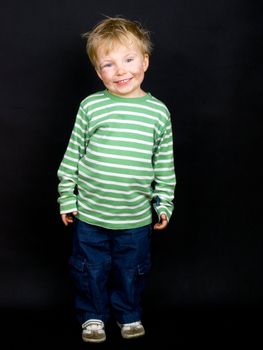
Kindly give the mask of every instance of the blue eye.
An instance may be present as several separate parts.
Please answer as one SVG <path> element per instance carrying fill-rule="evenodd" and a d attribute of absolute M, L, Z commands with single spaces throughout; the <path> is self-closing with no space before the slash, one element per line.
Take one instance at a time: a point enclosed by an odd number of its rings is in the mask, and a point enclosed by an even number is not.
<path fill-rule="evenodd" d="M 101 68 L 108 68 L 112 66 L 112 64 L 110 63 L 108 63 L 102 66 L 104 67 Z"/>

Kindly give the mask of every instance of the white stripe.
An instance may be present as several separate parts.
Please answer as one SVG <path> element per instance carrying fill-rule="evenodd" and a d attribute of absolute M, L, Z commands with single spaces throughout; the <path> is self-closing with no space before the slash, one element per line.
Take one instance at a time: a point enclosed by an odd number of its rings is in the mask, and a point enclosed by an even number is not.
<path fill-rule="evenodd" d="M 65 189 L 70 188 L 71 188 L 73 184 L 75 187 L 75 182 L 67 183 L 68 182 L 64 183 L 60 183 L 59 186 L 61 188 L 67 188 Z"/>
<path fill-rule="evenodd" d="M 69 165 L 64 162 L 62 162 L 61 166 L 62 164 L 62 166 L 71 170 L 74 170 L 75 172 L 76 168 L 77 167 L 71 166 Z"/>
<path fill-rule="evenodd" d="M 135 206 L 125 206 L 111 205 L 103 203 L 99 203 L 93 200 L 89 197 L 86 197 L 81 194 L 80 193 L 80 197 L 88 203 L 89 202 L 96 206 L 101 206 L 106 208 L 115 209 L 135 209 L 140 207 L 143 206 L 149 202 L 145 201 Z"/>
<path fill-rule="evenodd" d="M 160 106 L 164 108 L 167 112 L 168 113 L 169 113 L 168 109 L 163 103 L 156 101 L 151 100 L 147 100 L 147 102 Z"/>
<path fill-rule="evenodd" d="M 90 141 L 90 144 L 96 146 L 100 148 L 100 147 L 108 149 L 115 149 L 119 150 L 135 152 L 139 153 L 148 154 L 152 154 L 152 152 L 150 151 L 140 149 L 131 147 L 117 146 L 112 146 L 114 145 L 108 146 L 110 145 L 104 145 L 97 143 L 93 141 Z"/>
<path fill-rule="evenodd" d="M 78 163 L 78 159 L 77 158 L 73 158 L 69 156 L 66 154 L 65 153 L 64 159 L 67 159 L 76 163 Z"/>
<path fill-rule="evenodd" d="M 174 170 L 174 167 L 173 166 L 171 167 L 162 168 L 160 167 L 161 168 L 155 167 L 155 171 L 157 172 L 158 171 L 167 171 Z"/>
<path fill-rule="evenodd" d="M 66 207 L 72 204 L 76 204 L 76 201 L 74 200 L 72 200 L 70 201 L 65 202 L 60 206 L 65 207 Z"/>
<path fill-rule="evenodd" d="M 164 139 L 167 138 L 171 138 L 172 137 L 172 133 L 170 131 L 170 133 L 165 135 L 164 138 Z"/>
<path fill-rule="evenodd" d="M 102 99 L 98 99 L 96 100 L 90 101 L 84 104 L 83 107 L 85 109 L 88 107 L 101 102 L 109 100 L 109 98 L 100 98 Z M 101 95 L 96 95 L 99 96 L 103 96 L 103 94 Z"/>
<path fill-rule="evenodd" d="M 164 176 L 160 175 L 156 178 L 158 178 L 158 180 L 165 179 L 169 179 L 174 178 L 174 175 Z"/>
<path fill-rule="evenodd" d="M 149 132 L 146 132 L 138 130 L 129 129 L 117 128 L 101 127 L 100 129 L 102 130 L 109 131 L 125 133 L 142 135 L 151 137 L 152 139 L 153 134 Z"/>
<path fill-rule="evenodd" d="M 165 181 L 165 185 L 172 187 L 174 187 L 176 185 L 176 181 L 171 182 Z M 161 190 L 163 191 L 162 187 Z"/>
<path fill-rule="evenodd" d="M 73 174 L 68 175 L 68 173 L 63 172 L 65 171 L 59 170 L 58 172 L 58 176 L 61 177 L 63 177 L 63 181 L 72 181 L 70 182 L 75 183 L 74 179 L 77 179 L 77 175 Z"/>
<path fill-rule="evenodd" d="M 150 115 L 138 112 L 131 111 L 125 110 L 115 110 L 117 111 L 112 111 L 92 117 L 92 122 L 94 122 L 96 121 L 112 115 L 117 116 L 121 115 L 130 116 L 136 116 L 146 118 L 154 121 L 158 121 L 158 123 L 162 126 L 164 126 L 164 123 L 158 118 L 154 116 L 150 116 Z M 152 125 L 151 123 L 150 125 Z M 108 118 L 107 119 L 108 121 Z"/>
<path fill-rule="evenodd" d="M 106 212 L 99 210 L 97 210 L 86 205 L 80 200 L 79 200 L 78 204 L 87 210 L 100 214 L 111 217 L 112 216 L 116 216 L 116 213 L 112 213 Z M 132 213 L 132 216 L 139 216 L 143 214 L 148 211 L 149 211 L 149 209 L 148 207 L 146 208 L 140 212 L 136 213 Z M 127 217 L 128 214 L 126 213 L 117 213 L 118 217 L 123 216 L 123 217 Z"/>
<path fill-rule="evenodd" d="M 76 122 L 75 127 L 76 128 L 80 130 L 83 134 L 85 133 L 85 129 L 82 128 L 78 123 L 79 122 Z"/>
<path fill-rule="evenodd" d="M 145 127 L 149 129 L 153 129 L 157 131 L 156 132 L 159 130 L 153 125 L 148 123 L 138 121 L 130 120 L 112 119 L 109 119 L 105 120 L 107 121 L 103 120 L 97 123 L 92 127 L 90 127 L 89 131 L 92 132 L 92 130 L 96 128 L 100 125 L 106 123 L 104 122 L 111 123 L 124 124 L 128 125 L 132 125 L 141 126 Z"/>
<path fill-rule="evenodd" d="M 113 137 L 109 136 L 101 135 L 94 134 L 93 137 L 94 137 L 107 140 L 120 141 L 135 143 L 148 145 L 152 146 L 152 142 L 145 141 L 138 139 L 133 139 L 129 138 L 129 139 L 121 137 Z"/>
<path fill-rule="evenodd" d="M 81 216 L 82 215 L 88 218 L 99 221 L 100 222 L 104 222 L 108 224 L 116 224 L 123 225 L 124 223 L 127 224 L 140 223 L 138 222 L 146 221 L 151 218 L 152 215 L 148 215 L 148 216 L 142 219 L 134 220 L 125 220 L 124 222 L 123 218 L 121 221 L 111 220 L 104 220 L 101 218 L 100 218 L 93 216 L 87 214 L 83 212 L 81 212 Z"/>
<path fill-rule="evenodd" d="M 173 153 L 173 150 L 169 150 L 171 151 L 164 151 L 166 152 L 161 151 L 156 154 L 156 156 L 163 155 L 169 155 Z"/>
<path fill-rule="evenodd" d="M 168 115 L 159 109 L 153 108 L 152 107 L 138 104 L 130 103 L 115 102 L 107 105 L 95 108 L 91 110 L 87 113 L 89 115 L 98 111 L 105 109 L 107 109 L 118 106 L 129 107 L 137 107 L 141 109 L 145 109 L 159 114 L 165 117 Z M 129 111 L 128 112 L 129 114 Z"/>
<path fill-rule="evenodd" d="M 170 142 L 164 143 L 161 145 L 161 148 L 165 148 L 166 147 L 174 145 L 173 144 L 173 143 L 171 140 Z"/>
<path fill-rule="evenodd" d="M 173 197 L 173 191 L 171 191 L 171 195 L 168 195 L 167 193 L 167 195 L 163 193 L 160 195 L 160 193 L 158 193 L 158 197 L 162 200 L 163 199 L 170 201 L 172 201 Z"/>
<path fill-rule="evenodd" d="M 94 151 L 89 148 L 88 147 L 86 154 L 92 154 L 97 156 L 111 158 L 115 159 L 132 160 L 138 162 L 142 162 L 147 164 L 151 164 L 151 160 L 149 159 L 138 158 L 134 157 L 126 156 L 117 155 L 104 153 L 102 152 L 98 152 Z"/>
<path fill-rule="evenodd" d="M 79 155 L 79 151 L 70 147 L 69 145 L 67 149 L 68 150 L 73 153 L 75 153 Z"/>
<path fill-rule="evenodd" d="M 143 176 L 139 175 L 139 176 L 132 175 L 119 173 L 115 173 L 103 171 L 96 169 L 94 169 L 88 166 L 83 163 L 82 162 L 82 166 L 87 169 L 91 172 L 95 173 L 96 174 L 100 174 L 108 176 L 123 178 L 129 178 L 141 180 L 152 180 L 153 178 L 153 176 Z"/>
<path fill-rule="evenodd" d="M 74 130 L 72 131 L 72 135 L 73 135 L 79 139 L 84 143 L 85 142 L 85 138 L 84 138 Z"/>
<path fill-rule="evenodd" d="M 171 159 L 166 159 L 162 160 L 159 160 L 155 161 L 155 165 L 159 163 L 170 163 L 171 161 Z"/>
<path fill-rule="evenodd" d="M 166 196 L 166 194 L 162 192 L 167 192 L 172 194 L 170 195 L 174 195 L 174 189 L 168 188 L 159 188 L 158 191 L 159 194 L 158 194 L 160 197 L 164 195 Z M 161 192 L 163 193 L 160 193 Z"/>
<path fill-rule="evenodd" d="M 79 124 L 84 124 L 86 127 L 88 124 L 89 123 L 85 120 L 85 111 L 83 110 L 80 111 L 84 114 L 84 116 L 83 116 L 78 112 L 76 119 L 75 125 L 79 126 L 80 127 L 82 126 Z"/>
<path fill-rule="evenodd" d="M 76 203 L 76 200 L 67 200 L 69 201 L 65 201 L 62 205 L 64 207 L 71 204 Z M 64 196 L 60 197 L 62 200 L 63 197 Z"/>
<path fill-rule="evenodd" d="M 102 196 L 96 193 L 88 191 L 78 184 L 78 188 L 82 190 L 85 194 L 101 199 L 119 202 L 135 202 L 142 199 L 142 196 L 138 196 L 134 198 L 130 199 L 126 198 L 128 199 L 120 198 L 116 198 L 108 196 Z M 127 191 L 122 191 L 125 194 L 127 194 Z M 114 190 L 112 191 L 108 190 L 108 192 L 113 192 Z M 134 193 L 133 191 L 129 191 L 130 193 Z M 97 186 L 89 186 L 91 187 L 95 187 Z M 97 188 L 99 187 L 96 188 L 101 190 L 101 188 Z M 121 191 L 117 191 L 120 192 L 122 192 Z M 163 197 L 163 194 L 162 195 Z"/>
<path fill-rule="evenodd" d="M 82 149 L 84 148 L 83 145 L 82 145 L 78 142 L 72 139 L 71 138 L 69 143 L 74 145 Z"/>
<path fill-rule="evenodd" d="M 161 205 L 160 205 L 158 206 L 157 207 L 158 212 L 160 208 L 166 209 L 171 216 L 172 212 L 168 207 Z"/>
<path fill-rule="evenodd" d="M 110 193 L 123 194 L 127 195 L 134 194 L 134 190 L 129 191 L 125 190 L 124 191 L 120 190 L 110 189 L 99 187 L 94 185 L 89 182 L 88 183 L 79 179 L 79 182 L 83 183 L 84 185 L 92 188 L 96 190 L 99 190 L 103 192 Z M 149 191 L 149 186 L 147 185 L 141 185 L 137 187 L 145 187 L 145 190 L 139 191 L 140 190 L 136 190 L 136 193 L 140 193 L 144 196 L 151 198 L 152 198 L 152 194 L 150 189 Z M 97 182 L 105 184 L 117 184 L 114 182 L 99 181 L 97 178 L 96 180 Z M 86 177 L 90 179 L 95 179 L 92 177 L 87 175 Z M 128 201 L 132 201 L 138 198 L 138 197 L 133 198 L 135 199 L 126 200 Z M 126 184 L 124 186 L 126 187 L 130 184 Z M 148 194 L 146 191 L 148 188 Z M 84 173 L 79 172 L 82 174 Z"/>
<path fill-rule="evenodd" d="M 149 184 L 129 183 L 121 183 L 118 181 L 111 181 L 99 179 L 98 178 L 94 179 L 94 176 L 90 176 L 83 172 L 79 170 L 79 174 L 86 178 L 90 179 L 98 183 L 101 183 L 111 185 L 115 185 L 119 187 L 119 186 L 127 188 L 128 187 L 134 187 L 149 188 Z M 105 190 L 104 188 L 103 190 Z"/>
<path fill-rule="evenodd" d="M 89 158 L 86 158 L 86 161 L 88 161 L 91 163 L 92 163 L 104 166 L 105 167 L 109 167 L 121 169 L 128 169 L 137 171 L 141 171 L 152 172 L 153 170 L 152 168 L 140 167 L 126 165 L 120 164 L 110 163 L 97 161 L 97 160 Z M 110 159 L 109 155 L 108 158 Z M 170 171 L 170 168 L 166 168 L 169 169 Z M 123 174 L 120 175 L 123 176 Z M 164 169 L 165 171 L 165 168 Z"/>

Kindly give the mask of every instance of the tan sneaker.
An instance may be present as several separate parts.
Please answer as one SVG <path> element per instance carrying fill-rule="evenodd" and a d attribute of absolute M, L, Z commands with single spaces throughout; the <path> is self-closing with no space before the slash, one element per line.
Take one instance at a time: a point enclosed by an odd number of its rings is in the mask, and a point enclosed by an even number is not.
<path fill-rule="evenodd" d="M 126 339 L 135 338 L 142 336 L 145 334 L 145 331 L 141 321 L 137 321 L 132 323 L 122 324 L 118 323 L 118 324 L 121 329 L 121 333 L 122 337 Z"/>
<path fill-rule="evenodd" d="M 90 319 L 88 320 L 82 324 L 82 338 L 84 342 L 90 342 L 97 343 L 102 342 L 106 340 L 106 335 L 104 329 L 104 325 L 103 321 L 95 319 Z"/>

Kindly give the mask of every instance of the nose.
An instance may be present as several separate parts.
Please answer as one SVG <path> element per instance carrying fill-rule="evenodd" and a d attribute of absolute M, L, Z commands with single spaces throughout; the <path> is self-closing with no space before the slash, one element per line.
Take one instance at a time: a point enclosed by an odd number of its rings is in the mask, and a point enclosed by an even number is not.
<path fill-rule="evenodd" d="M 122 75 L 126 73 L 126 71 L 123 65 L 122 64 L 118 64 L 117 69 L 116 67 L 116 71 L 117 75 Z"/>

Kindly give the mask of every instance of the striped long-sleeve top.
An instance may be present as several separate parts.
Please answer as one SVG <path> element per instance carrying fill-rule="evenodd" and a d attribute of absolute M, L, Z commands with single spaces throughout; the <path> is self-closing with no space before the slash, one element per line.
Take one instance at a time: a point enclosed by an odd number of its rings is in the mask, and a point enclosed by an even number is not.
<path fill-rule="evenodd" d="M 93 94 L 81 101 L 68 145 L 58 171 L 59 184 L 58 186 L 60 210 L 61 214 L 76 211 L 78 219 L 91 224 L 111 229 L 124 229 L 135 228 L 152 223 L 152 203 L 159 217 L 163 212 L 170 220 L 174 207 L 175 174 L 174 167 L 172 127 L 169 111 L 164 103 L 154 97 L 149 93 L 142 97 L 136 98 L 124 98 L 115 96 L 105 90 Z"/>

